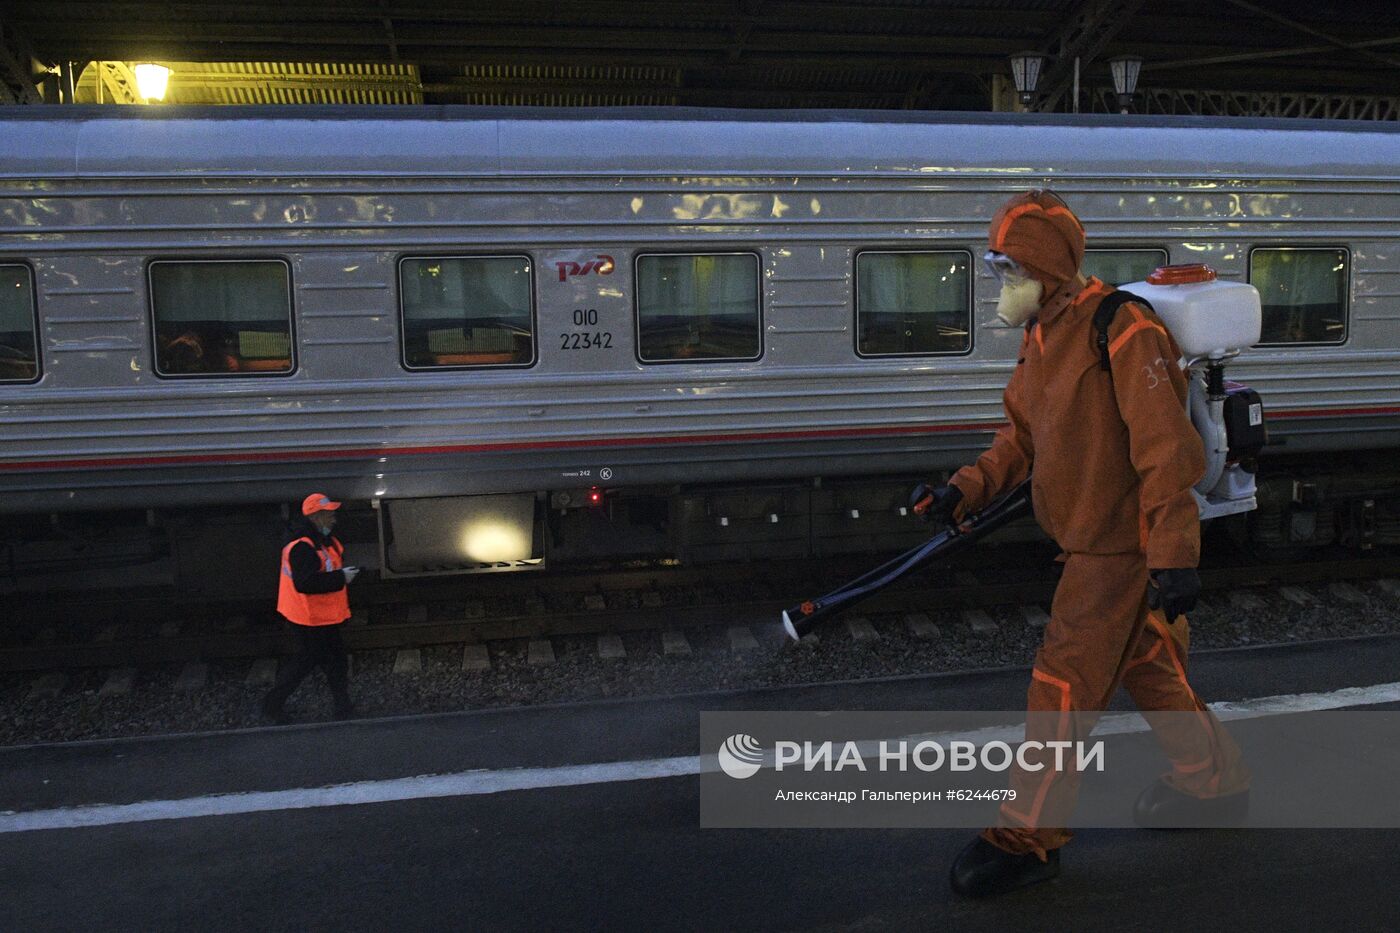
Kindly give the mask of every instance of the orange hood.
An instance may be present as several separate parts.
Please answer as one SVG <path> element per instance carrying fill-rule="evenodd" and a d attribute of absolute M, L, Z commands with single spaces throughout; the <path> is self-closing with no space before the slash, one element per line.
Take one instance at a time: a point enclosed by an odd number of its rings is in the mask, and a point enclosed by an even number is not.
<path fill-rule="evenodd" d="M 1044 286 L 1043 294 L 1047 300 L 1078 275 L 1085 251 L 1084 231 L 1077 217 L 1058 196 L 1046 190 L 1037 189 L 1012 197 L 993 216 L 989 229 L 989 249 L 1011 256 Z"/>

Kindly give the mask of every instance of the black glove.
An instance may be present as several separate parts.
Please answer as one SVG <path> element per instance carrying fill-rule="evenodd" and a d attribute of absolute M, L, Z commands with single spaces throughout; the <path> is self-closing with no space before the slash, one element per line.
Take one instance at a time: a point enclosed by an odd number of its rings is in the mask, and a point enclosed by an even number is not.
<path fill-rule="evenodd" d="M 934 521 L 944 525 L 952 524 L 955 510 L 964 497 L 961 491 L 954 484 L 933 487 L 921 483 L 911 492 L 910 501 L 912 509 L 923 521 Z"/>
<path fill-rule="evenodd" d="M 1168 622 L 1172 622 L 1179 616 L 1189 612 L 1195 608 L 1201 587 L 1199 575 L 1195 568 L 1149 570 L 1148 605 L 1150 609 L 1162 609 Z"/>

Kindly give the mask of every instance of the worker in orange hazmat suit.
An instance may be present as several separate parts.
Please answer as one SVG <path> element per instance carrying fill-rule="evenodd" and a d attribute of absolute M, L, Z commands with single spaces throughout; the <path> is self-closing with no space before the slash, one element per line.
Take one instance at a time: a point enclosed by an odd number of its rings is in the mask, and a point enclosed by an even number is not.
<path fill-rule="evenodd" d="M 1143 711 L 1172 711 L 1183 715 L 1149 717 L 1173 770 L 1139 798 L 1134 816 L 1141 825 L 1177 825 L 1241 818 L 1247 807 L 1248 774 L 1236 745 L 1194 693 L 1187 680 L 1188 623 L 1183 613 L 1193 610 L 1198 592 L 1199 520 L 1192 489 L 1205 470 L 1203 447 L 1184 406 L 1188 391 L 1179 348 L 1159 318 L 1148 307 L 1128 302 L 1116 311 L 1099 348 L 1094 313 L 1113 288 L 1080 273 L 1086 238 L 1078 218 L 1058 196 L 1040 189 L 1012 197 L 992 218 L 986 262 L 1002 284 L 997 314 L 1008 324 L 1025 327 L 1018 362 L 1003 396 L 1007 423 L 975 464 L 963 468 L 921 503 L 930 516 L 950 522 L 981 508 L 1031 475 L 1036 520 L 1062 550 L 1063 569 L 1028 691 L 1027 739 L 1085 739 L 1120 683 Z M 1059 849 L 1072 835 L 1061 824 L 1077 794 L 1078 774 L 1069 769 L 1028 770 L 1013 766 L 1010 781 L 1017 798 L 1001 806 L 999 825 L 986 830 L 955 859 L 950 878 L 955 890 L 969 897 L 991 896 L 1054 877 L 1059 871 Z"/>

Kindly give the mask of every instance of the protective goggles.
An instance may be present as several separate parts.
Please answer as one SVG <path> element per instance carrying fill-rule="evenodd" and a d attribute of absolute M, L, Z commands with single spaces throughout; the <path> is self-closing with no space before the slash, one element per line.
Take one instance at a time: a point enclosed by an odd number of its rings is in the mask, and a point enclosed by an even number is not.
<path fill-rule="evenodd" d="M 1008 277 L 1020 279 L 1026 279 L 1030 277 L 1026 270 L 1009 255 L 995 251 L 987 251 L 982 258 L 988 271 L 1003 285 Z"/>

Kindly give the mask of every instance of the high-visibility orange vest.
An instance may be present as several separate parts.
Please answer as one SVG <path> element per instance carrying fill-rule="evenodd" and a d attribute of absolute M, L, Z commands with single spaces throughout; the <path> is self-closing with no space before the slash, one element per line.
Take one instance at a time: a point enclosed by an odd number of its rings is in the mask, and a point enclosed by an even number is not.
<path fill-rule="evenodd" d="M 342 622 L 351 616 L 348 601 L 348 588 L 324 594 L 304 594 L 295 589 L 290 562 L 290 551 L 303 541 L 316 549 L 323 570 L 327 572 L 342 569 L 343 546 L 333 538 L 328 547 L 318 547 L 310 537 L 303 537 L 287 544 L 282 551 L 278 611 L 293 623 L 310 626 L 328 625 Z"/>

